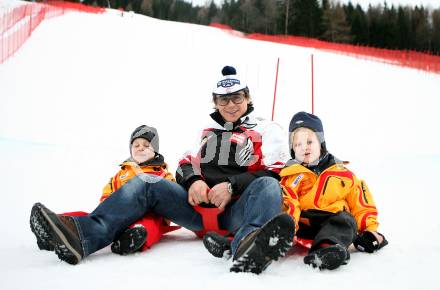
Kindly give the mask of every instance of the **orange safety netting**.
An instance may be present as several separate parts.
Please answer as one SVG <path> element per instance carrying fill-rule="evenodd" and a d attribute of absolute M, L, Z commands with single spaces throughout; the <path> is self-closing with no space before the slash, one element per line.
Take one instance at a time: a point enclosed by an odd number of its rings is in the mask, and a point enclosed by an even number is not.
<path fill-rule="evenodd" d="M 337 43 L 332 43 L 311 38 L 295 36 L 275 35 L 253 34 L 243 34 L 243 37 L 250 39 L 280 43 L 291 45 L 306 47 L 348 55 L 354 57 L 382 62 L 400 66 L 413 68 L 421 70 L 440 74 L 440 56 L 432 55 L 432 54 L 406 50 L 396 50 L 376 48 L 371 47 Z M 220 24 L 211 24 L 211 26 L 219 28 L 237 35 L 229 26 Z"/>
<path fill-rule="evenodd" d="M 106 10 L 103 8 L 86 6 L 79 3 L 66 2 L 62 1 L 51 1 L 44 3 L 29 3 L 9 9 L 0 12 L 0 64 L 2 63 L 14 54 L 24 43 L 35 29 L 43 20 L 61 15 L 69 11 L 78 11 L 90 13 L 102 13 Z"/>

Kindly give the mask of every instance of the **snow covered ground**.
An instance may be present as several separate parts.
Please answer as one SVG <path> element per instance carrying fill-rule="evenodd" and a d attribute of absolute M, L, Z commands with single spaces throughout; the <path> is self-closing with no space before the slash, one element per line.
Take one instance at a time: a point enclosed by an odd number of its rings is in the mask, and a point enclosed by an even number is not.
<path fill-rule="evenodd" d="M 59 289 L 281 289 L 440 289 L 436 276 L 440 254 L 440 223 L 438 217 L 438 175 L 440 171 L 440 139 L 438 135 L 440 76 L 414 70 L 303 48 L 236 38 L 214 28 L 162 21 L 138 15 L 109 12 L 102 15 L 74 13 L 44 21 L 16 55 L 0 66 L 0 160 L 1 192 L 0 289 Z M 380 212 L 381 230 L 388 238 L 390 245 L 373 255 L 354 252 L 349 264 L 335 271 L 319 271 L 303 265 L 301 253 L 293 251 L 290 256 L 272 264 L 262 275 L 229 273 L 230 262 L 210 256 L 193 233 L 182 230 L 170 234 L 149 251 L 126 257 L 114 256 L 107 247 L 92 255 L 75 267 L 62 262 L 52 253 L 38 250 L 34 237 L 29 228 L 29 214 L 33 203 L 40 201 L 56 212 L 79 210 L 91 211 L 97 204 L 103 186 L 118 169 L 118 164 L 128 156 L 128 136 L 140 124 L 153 125 L 159 129 L 162 149 L 173 173 L 179 157 L 194 138 L 212 110 L 211 92 L 224 65 L 234 65 L 240 74 L 246 77 L 258 114 L 266 118 L 271 117 L 277 57 L 280 62 L 275 120 L 287 128 L 291 116 L 299 110 L 311 111 L 310 56 L 313 52 L 315 63 L 315 111 L 323 120 L 328 148 L 339 158 L 351 161 L 350 167 L 358 176 L 366 179 L 373 193 Z"/>

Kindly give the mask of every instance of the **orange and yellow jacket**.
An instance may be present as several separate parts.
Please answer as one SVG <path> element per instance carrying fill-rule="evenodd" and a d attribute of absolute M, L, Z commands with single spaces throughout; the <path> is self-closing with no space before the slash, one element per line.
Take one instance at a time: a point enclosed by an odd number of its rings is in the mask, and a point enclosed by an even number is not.
<path fill-rule="evenodd" d="M 120 165 L 121 167 L 120 171 L 113 177 L 110 180 L 108 184 L 104 187 L 100 202 L 104 200 L 123 185 L 131 179 L 136 176 L 144 173 L 151 174 L 162 177 L 168 180 L 175 182 L 173 175 L 168 171 L 167 166 L 162 155 L 156 153 L 156 156 L 152 159 L 142 164 L 138 164 L 131 159 L 126 160 Z"/>
<path fill-rule="evenodd" d="M 359 232 L 367 230 L 370 231 L 376 231 L 378 226 L 377 217 L 377 210 L 371 194 L 366 184 L 363 180 L 359 180 L 353 173 L 344 166 L 345 162 L 337 161 L 330 155 L 331 161 L 329 167 L 326 168 L 318 175 L 313 171 L 298 163 L 294 162 L 288 162 L 285 168 L 280 172 L 284 203 L 284 211 L 293 217 L 296 222 L 298 227 L 298 221 L 305 224 L 309 224 L 307 220 L 301 217 L 301 212 L 311 210 L 316 210 L 335 213 L 342 211 L 347 211 L 353 215 L 357 223 Z"/>

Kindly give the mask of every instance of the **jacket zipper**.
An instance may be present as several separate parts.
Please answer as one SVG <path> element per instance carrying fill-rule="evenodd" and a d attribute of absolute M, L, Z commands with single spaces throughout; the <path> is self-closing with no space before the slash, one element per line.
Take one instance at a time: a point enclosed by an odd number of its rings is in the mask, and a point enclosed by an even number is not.
<path fill-rule="evenodd" d="M 344 182 L 341 178 L 334 176 L 328 176 L 325 182 L 324 187 L 322 193 L 323 196 L 325 193 L 328 182 L 330 179 L 331 178 L 336 178 L 340 180 L 343 187 L 345 187 L 345 183 Z"/>
<path fill-rule="evenodd" d="M 326 190 L 327 185 L 330 178 L 330 177 L 330 176 L 326 178 L 328 179 L 326 179 L 322 193 L 322 195 L 324 195 Z"/>

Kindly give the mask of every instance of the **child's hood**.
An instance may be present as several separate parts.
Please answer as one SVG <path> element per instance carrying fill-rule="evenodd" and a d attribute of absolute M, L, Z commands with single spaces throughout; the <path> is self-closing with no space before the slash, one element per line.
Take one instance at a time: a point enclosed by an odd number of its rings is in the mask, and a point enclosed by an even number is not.
<path fill-rule="evenodd" d="M 319 175 L 325 170 L 335 165 L 339 166 L 343 166 L 349 163 L 348 161 L 343 161 L 333 156 L 332 154 L 328 153 L 326 157 L 321 160 L 316 166 L 308 167 L 302 165 L 299 161 L 295 159 L 291 159 L 287 161 L 285 167 L 281 170 L 280 175 L 281 177 L 293 175 L 306 172 L 312 172 Z"/>
<path fill-rule="evenodd" d="M 127 159 L 121 164 L 120 165 L 121 167 L 130 166 L 161 166 L 166 165 L 164 158 L 164 156 L 159 153 L 155 153 L 155 156 L 151 159 L 147 161 L 140 164 L 136 164 L 138 163 L 131 157 Z"/>

